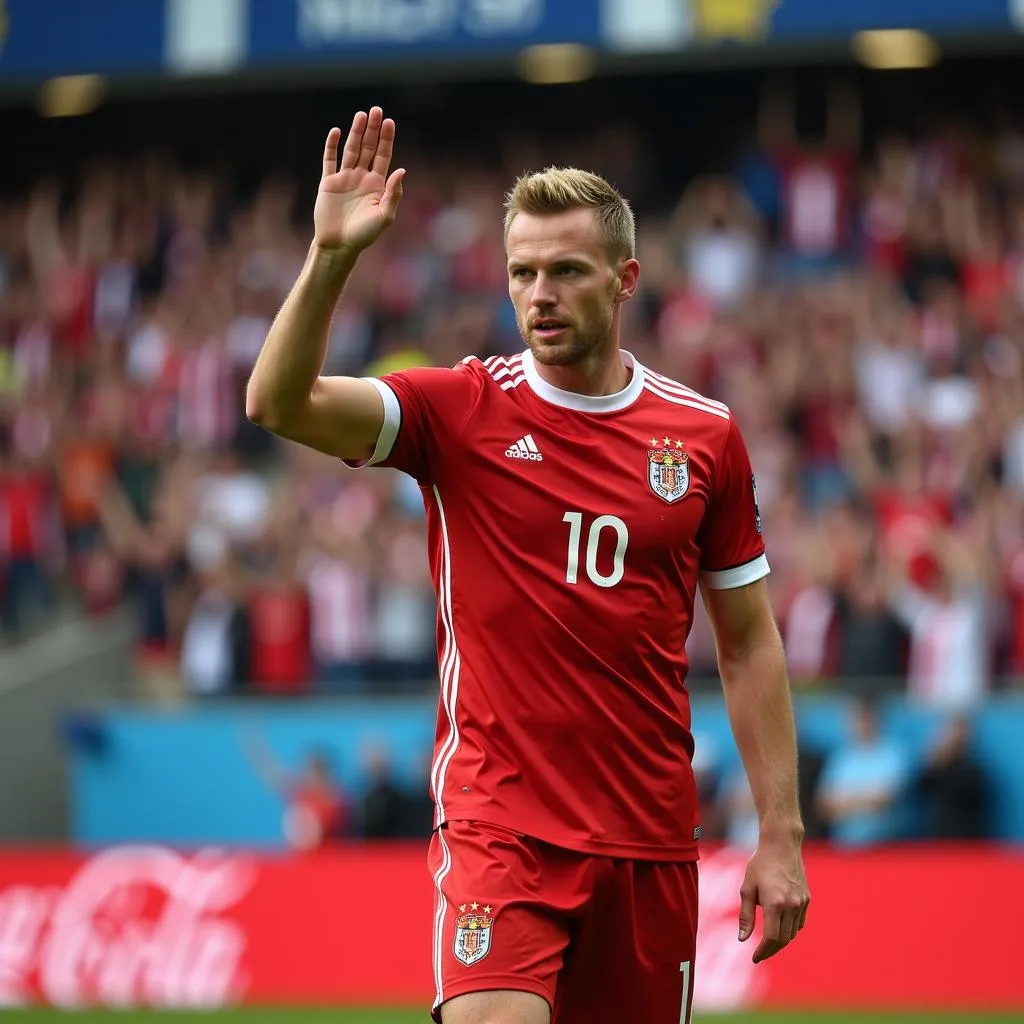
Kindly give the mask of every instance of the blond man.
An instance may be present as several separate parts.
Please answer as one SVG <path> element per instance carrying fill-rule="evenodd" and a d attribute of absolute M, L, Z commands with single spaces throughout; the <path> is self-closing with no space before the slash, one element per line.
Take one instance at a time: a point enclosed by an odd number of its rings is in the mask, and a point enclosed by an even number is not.
<path fill-rule="evenodd" d="M 728 710 L 758 810 L 761 837 L 742 885 L 739 940 L 751 937 L 757 904 L 763 908 L 763 935 L 752 956 L 758 962 L 780 951 L 803 927 L 809 899 L 802 865 L 793 716 L 782 648 L 763 582 L 768 570 L 747 449 L 728 408 L 646 368 L 620 347 L 620 311 L 638 287 L 633 217 L 627 202 L 602 178 L 579 169 L 553 168 L 517 180 L 506 203 L 505 232 L 509 287 L 525 349 L 513 358 L 466 359 L 452 369 L 419 368 L 369 380 L 320 376 L 331 314 L 361 251 L 373 243 L 398 215 L 405 170 L 390 171 L 396 125 L 376 107 L 356 114 L 338 165 L 339 129 L 329 132 L 314 217 L 315 235 L 304 270 L 276 319 L 250 380 L 246 413 L 275 434 L 334 455 L 353 466 L 389 465 L 413 475 L 423 490 L 438 611 L 440 702 L 431 787 L 437 810 L 429 855 L 436 894 L 434 922 L 434 1019 L 445 1024 L 678 1024 L 689 1020 L 696 950 L 699 813 L 694 785 L 685 645 L 699 585 L 714 627 Z"/>

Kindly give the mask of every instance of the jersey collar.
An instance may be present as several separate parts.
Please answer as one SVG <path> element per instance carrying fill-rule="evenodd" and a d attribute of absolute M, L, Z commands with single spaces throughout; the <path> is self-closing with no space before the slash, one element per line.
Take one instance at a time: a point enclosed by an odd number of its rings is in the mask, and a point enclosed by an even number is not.
<path fill-rule="evenodd" d="M 535 365 L 532 353 L 528 348 L 523 354 L 522 365 L 528 384 L 537 396 L 550 404 L 582 412 L 603 413 L 619 411 L 632 405 L 641 395 L 644 385 L 644 368 L 632 354 L 620 349 L 624 364 L 634 372 L 625 389 L 611 395 L 591 396 L 563 390 L 552 385 L 541 377 Z"/>

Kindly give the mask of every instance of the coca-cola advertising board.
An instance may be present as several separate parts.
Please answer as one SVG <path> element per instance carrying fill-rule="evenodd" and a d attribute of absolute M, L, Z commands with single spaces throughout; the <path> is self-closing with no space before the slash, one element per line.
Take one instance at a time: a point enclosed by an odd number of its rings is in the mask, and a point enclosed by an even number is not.
<path fill-rule="evenodd" d="M 431 941 L 433 892 L 423 847 L 356 846 L 304 856 L 205 850 L 182 853 L 150 845 L 106 849 L 89 855 L 34 850 L 0 852 L 0 1005 L 211 1007 L 233 1004 L 425 1004 L 432 998 Z M 855 855 L 816 847 L 806 853 L 812 900 L 806 931 L 783 953 L 756 968 L 749 959 L 757 941 L 736 942 L 738 898 L 746 857 L 730 850 L 706 851 L 701 866 L 701 920 L 695 976 L 695 1007 L 704 1011 L 761 1007 L 870 1007 L 1024 1009 L 1016 930 L 1024 916 L 1024 849 L 906 847 Z"/>

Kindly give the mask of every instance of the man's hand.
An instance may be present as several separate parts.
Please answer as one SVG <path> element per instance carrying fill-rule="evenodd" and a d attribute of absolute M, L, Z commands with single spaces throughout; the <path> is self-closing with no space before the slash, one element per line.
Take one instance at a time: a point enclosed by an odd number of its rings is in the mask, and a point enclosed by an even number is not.
<path fill-rule="evenodd" d="M 741 908 L 739 918 L 739 941 L 746 941 L 754 931 L 756 905 L 762 906 L 764 922 L 762 939 L 753 955 L 753 962 L 758 963 L 774 955 L 786 946 L 804 926 L 810 898 L 802 861 L 799 841 L 777 841 L 760 844 L 749 861 L 741 891 Z"/>
<path fill-rule="evenodd" d="M 360 110 L 354 117 L 338 169 L 338 148 L 342 132 L 336 127 L 331 129 L 325 144 L 322 176 L 314 212 L 314 246 L 325 252 L 345 253 L 353 257 L 373 243 L 394 220 L 400 203 L 405 169 L 398 168 L 388 176 L 395 137 L 395 122 L 384 118 L 380 107 L 372 107 L 368 114 Z"/>

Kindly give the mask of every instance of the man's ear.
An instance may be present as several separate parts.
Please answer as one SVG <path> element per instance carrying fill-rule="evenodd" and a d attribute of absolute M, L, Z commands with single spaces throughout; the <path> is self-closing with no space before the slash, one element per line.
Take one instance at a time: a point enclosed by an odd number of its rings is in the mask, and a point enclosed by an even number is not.
<path fill-rule="evenodd" d="M 624 261 L 617 274 L 618 286 L 615 296 L 615 303 L 621 303 L 626 301 L 634 295 L 638 286 L 639 274 L 639 265 L 636 259 L 631 258 Z"/>

